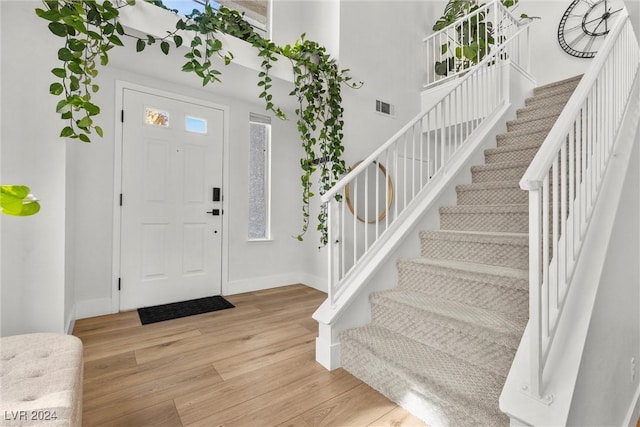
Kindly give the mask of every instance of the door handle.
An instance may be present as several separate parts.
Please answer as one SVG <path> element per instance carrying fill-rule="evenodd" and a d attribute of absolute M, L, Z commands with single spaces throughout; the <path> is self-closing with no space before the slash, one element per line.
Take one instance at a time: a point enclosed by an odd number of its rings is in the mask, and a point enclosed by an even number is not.
<path fill-rule="evenodd" d="M 218 216 L 222 214 L 222 210 L 218 209 L 212 209 L 212 211 L 207 211 L 206 213 L 208 214 L 212 214 L 214 216 Z"/>

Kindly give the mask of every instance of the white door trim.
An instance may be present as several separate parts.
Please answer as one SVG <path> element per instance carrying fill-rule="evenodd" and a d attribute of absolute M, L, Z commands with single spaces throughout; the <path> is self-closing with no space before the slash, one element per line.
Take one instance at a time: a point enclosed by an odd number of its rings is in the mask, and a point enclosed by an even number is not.
<path fill-rule="evenodd" d="M 186 96 L 155 88 L 132 83 L 116 79 L 115 86 L 114 136 L 114 161 L 113 226 L 112 281 L 111 313 L 117 313 L 120 309 L 120 303 L 119 280 L 121 268 L 120 262 L 121 256 L 121 220 L 120 197 L 122 186 L 122 158 L 123 124 L 120 118 L 124 100 L 123 94 L 125 89 L 133 90 L 153 95 L 165 97 L 179 101 L 195 104 L 223 111 L 223 179 L 222 192 L 223 196 L 222 209 L 228 212 L 227 197 L 229 186 L 229 151 L 228 147 L 229 135 L 229 107 L 192 97 Z M 222 295 L 226 294 L 228 287 L 228 272 L 229 222 L 228 215 L 222 215 L 223 230 L 222 235 L 222 254 L 221 281 Z"/>

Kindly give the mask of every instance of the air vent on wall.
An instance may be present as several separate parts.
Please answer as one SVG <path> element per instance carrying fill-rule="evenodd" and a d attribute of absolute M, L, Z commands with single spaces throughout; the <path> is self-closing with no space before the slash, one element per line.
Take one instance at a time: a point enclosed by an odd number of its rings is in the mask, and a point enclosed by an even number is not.
<path fill-rule="evenodd" d="M 390 116 L 394 116 L 395 110 L 394 106 L 389 103 L 383 101 L 377 100 L 376 101 L 376 111 L 382 114 Z"/>

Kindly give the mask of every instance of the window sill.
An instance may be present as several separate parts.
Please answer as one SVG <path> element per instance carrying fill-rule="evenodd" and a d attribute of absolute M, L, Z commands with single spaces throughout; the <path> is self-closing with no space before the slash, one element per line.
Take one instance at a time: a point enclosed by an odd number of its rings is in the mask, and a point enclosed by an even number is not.
<path fill-rule="evenodd" d="M 252 244 L 264 244 L 271 243 L 275 241 L 273 238 L 263 238 L 261 239 L 249 239 L 248 238 L 247 243 Z"/>

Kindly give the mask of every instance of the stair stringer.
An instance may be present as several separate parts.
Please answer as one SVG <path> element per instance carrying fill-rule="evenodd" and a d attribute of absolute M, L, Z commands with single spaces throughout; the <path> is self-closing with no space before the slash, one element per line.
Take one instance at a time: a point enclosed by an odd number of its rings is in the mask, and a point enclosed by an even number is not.
<path fill-rule="evenodd" d="M 636 79 L 622 123 L 592 216 L 565 303 L 548 357 L 543 377 L 544 395 L 540 397 L 533 396 L 529 391 L 530 378 L 529 361 L 531 322 L 527 325 L 499 400 L 500 409 L 511 418 L 511 425 L 575 425 L 575 407 L 595 404 L 592 396 L 588 396 L 578 386 L 585 357 L 585 350 L 593 320 L 594 310 L 601 293 L 600 289 L 606 286 L 608 281 L 604 274 L 609 248 L 625 242 L 614 241 L 612 235 L 618 213 L 626 208 L 621 196 L 626 180 L 637 178 L 632 168 L 638 168 L 638 146 L 640 142 L 640 72 Z M 607 425 L 635 425 L 635 418 L 640 411 L 640 385 L 636 376 L 634 393 L 623 420 L 608 420 Z M 593 392 L 603 399 L 615 399 L 620 397 L 617 389 L 603 380 Z M 615 351 L 605 351 L 599 366 L 614 366 L 619 360 Z M 610 333 L 622 333 L 614 323 Z M 638 238 L 625 236 L 625 239 Z M 600 371 L 607 373 L 606 368 Z"/>
<path fill-rule="evenodd" d="M 340 368 L 340 346 L 338 335 L 343 330 L 364 325 L 371 321 L 371 308 L 369 298 L 370 293 L 393 288 L 398 283 L 396 261 L 401 258 L 413 257 L 420 252 L 418 233 L 421 230 L 438 230 L 440 219 L 439 208 L 456 204 L 456 185 L 471 183 L 471 166 L 484 163 L 484 149 L 496 147 L 496 136 L 507 131 L 507 122 L 516 116 L 516 110 L 524 105 L 524 100 L 532 95 L 535 82 L 531 75 L 512 65 L 509 68 L 509 103 L 490 117 L 477 129 L 472 137 L 443 174 L 432 182 L 432 189 L 413 202 L 406 213 L 404 221 L 398 220 L 390 227 L 389 232 L 378 250 L 364 256 L 361 263 L 365 268 L 356 269 L 346 277 L 362 284 L 358 286 L 353 286 L 332 306 L 328 299 L 313 313 L 313 318 L 318 321 L 319 327 L 316 342 L 316 361 L 329 370 Z"/>

